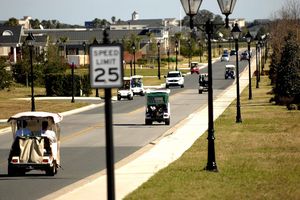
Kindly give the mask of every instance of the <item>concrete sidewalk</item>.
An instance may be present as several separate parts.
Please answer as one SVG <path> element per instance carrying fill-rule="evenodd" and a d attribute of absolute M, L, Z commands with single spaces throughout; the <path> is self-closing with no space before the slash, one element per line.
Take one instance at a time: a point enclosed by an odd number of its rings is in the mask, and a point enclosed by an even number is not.
<path fill-rule="evenodd" d="M 177 159 L 207 130 L 208 126 L 208 108 L 206 107 L 203 109 L 198 109 L 182 122 L 166 133 L 158 140 L 141 149 L 137 154 L 141 155 L 136 158 L 134 154 L 131 158 L 126 158 L 126 164 L 118 163 L 115 166 L 115 189 L 116 199 L 121 199 L 145 182 L 158 171 Z M 52 199 L 65 200 L 79 200 L 88 198 L 91 199 L 107 199 L 107 193 L 105 170 L 77 182 L 58 191 L 42 198 L 44 200 Z M 217 119 L 232 102 L 236 97 L 236 82 L 214 100 L 214 119 Z M 240 74 L 240 92 L 249 84 L 248 73 L 248 67 Z M 254 61 L 251 62 L 252 73 L 255 69 Z"/>

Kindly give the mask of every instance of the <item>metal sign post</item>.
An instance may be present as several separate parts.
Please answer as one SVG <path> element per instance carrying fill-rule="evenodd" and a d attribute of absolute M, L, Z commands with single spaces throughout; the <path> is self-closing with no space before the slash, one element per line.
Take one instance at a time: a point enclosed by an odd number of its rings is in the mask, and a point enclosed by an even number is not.
<path fill-rule="evenodd" d="M 111 92 L 111 88 L 117 88 L 123 86 L 123 50 L 121 45 L 117 44 L 114 45 L 111 44 L 107 45 L 92 45 L 90 48 L 90 81 L 92 88 L 105 88 L 105 116 L 106 138 L 106 153 L 107 175 L 107 194 L 109 200 L 114 200 L 115 198 L 114 168 L 114 159 L 113 138 L 112 113 Z"/>

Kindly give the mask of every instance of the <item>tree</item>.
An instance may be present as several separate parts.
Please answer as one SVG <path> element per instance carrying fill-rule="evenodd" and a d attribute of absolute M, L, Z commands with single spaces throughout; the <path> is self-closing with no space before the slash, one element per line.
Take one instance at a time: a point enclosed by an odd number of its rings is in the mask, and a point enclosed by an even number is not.
<path fill-rule="evenodd" d="M 101 19 L 96 18 L 92 21 L 93 23 L 93 27 L 96 28 L 104 28 L 109 26 L 111 24 L 105 19 L 101 20 Z"/>
<path fill-rule="evenodd" d="M 276 103 L 281 104 L 300 103 L 300 45 L 296 43 L 296 38 L 294 33 L 289 33 L 289 35 L 285 38 L 285 42 L 284 46 L 282 50 L 282 54 L 280 62 L 278 66 L 276 83 L 274 88 L 275 98 Z"/>
<path fill-rule="evenodd" d="M 114 23 L 115 25 L 116 19 L 116 17 L 114 16 L 112 16 L 111 20 L 113 25 Z"/>
<path fill-rule="evenodd" d="M 35 20 L 31 19 L 30 22 L 30 24 L 31 28 L 35 29 L 39 29 L 40 27 L 40 21 L 37 19 L 33 19 Z"/>
<path fill-rule="evenodd" d="M 299 35 L 300 29 L 300 1 L 288 0 L 285 4 L 281 9 L 281 10 L 274 14 L 274 19 L 271 24 L 269 28 L 271 37 L 269 39 L 269 43 L 272 49 L 271 61 L 269 75 L 272 84 L 275 85 L 279 77 L 279 66 L 281 66 L 282 54 L 282 49 L 286 44 L 286 39 L 290 32 L 299 33 L 295 39 L 294 37 L 296 43 L 300 44 L 300 39 Z"/>
<path fill-rule="evenodd" d="M 4 25 L 9 26 L 15 26 L 19 25 L 19 23 L 18 19 L 14 18 L 10 18 L 9 20 L 4 23 Z"/>
<path fill-rule="evenodd" d="M 6 67 L 5 64 L 5 59 L 1 59 L 0 62 L 0 90 L 2 90 L 9 87 L 10 86 L 12 81 L 11 81 L 12 79 L 11 74 L 4 68 Z"/>

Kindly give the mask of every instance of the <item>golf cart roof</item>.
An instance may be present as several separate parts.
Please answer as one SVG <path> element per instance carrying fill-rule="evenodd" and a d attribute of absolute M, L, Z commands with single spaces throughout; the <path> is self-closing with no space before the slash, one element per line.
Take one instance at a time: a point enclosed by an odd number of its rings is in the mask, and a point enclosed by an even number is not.
<path fill-rule="evenodd" d="M 133 75 L 135 76 L 131 76 L 131 78 L 143 78 L 143 76 L 141 75 Z"/>
<path fill-rule="evenodd" d="M 14 115 L 9 118 L 8 121 L 9 123 L 12 120 L 17 120 L 23 118 L 52 118 L 52 119 L 54 123 L 58 123 L 63 120 L 63 116 L 59 115 L 58 113 L 42 112 L 22 112 Z"/>
<path fill-rule="evenodd" d="M 169 94 L 170 92 L 170 90 L 168 89 L 160 89 L 156 90 L 146 90 L 146 93 L 149 94 L 160 93 L 164 93 Z"/>
<path fill-rule="evenodd" d="M 235 65 L 229 64 L 230 65 L 225 65 L 225 68 L 235 68 Z"/>
<path fill-rule="evenodd" d="M 169 101 L 169 96 L 170 90 L 150 90 L 146 92 L 147 101 L 147 105 L 158 105 L 167 104 Z"/>
<path fill-rule="evenodd" d="M 128 80 L 126 81 L 131 80 L 131 77 L 123 77 L 123 80 L 125 81 Z"/>

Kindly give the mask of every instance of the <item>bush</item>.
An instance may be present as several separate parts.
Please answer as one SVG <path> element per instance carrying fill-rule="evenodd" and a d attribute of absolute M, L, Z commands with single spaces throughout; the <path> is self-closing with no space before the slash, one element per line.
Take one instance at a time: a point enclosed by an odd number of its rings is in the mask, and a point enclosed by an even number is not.
<path fill-rule="evenodd" d="M 71 96 L 72 94 L 72 75 L 68 74 L 69 75 L 61 74 L 49 74 L 45 76 L 45 81 L 46 95 L 49 96 Z M 82 89 L 82 94 L 86 96 L 89 96 L 92 92 L 91 93 L 91 88 L 89 84 L 89 79 L 88 75 L 83 76 L 75 75 L 74 76 L 74 95 L 76 96 L 80 96 L 80 92 Z"/>
<path fill-rule="evenodd" d="M 0 65 L 0 90 L 2 90 L 6 88 L 9 88 L 12 82 L 12 78 L 10 73 L 7 70 L 6 72 L 5 65 Z"/>
<path fill-rule="evenodd" d="M 297 110 L 298 108 L 299 107 L 295 104 L 290 104 L 287 106 L 288 110 Z"/>

